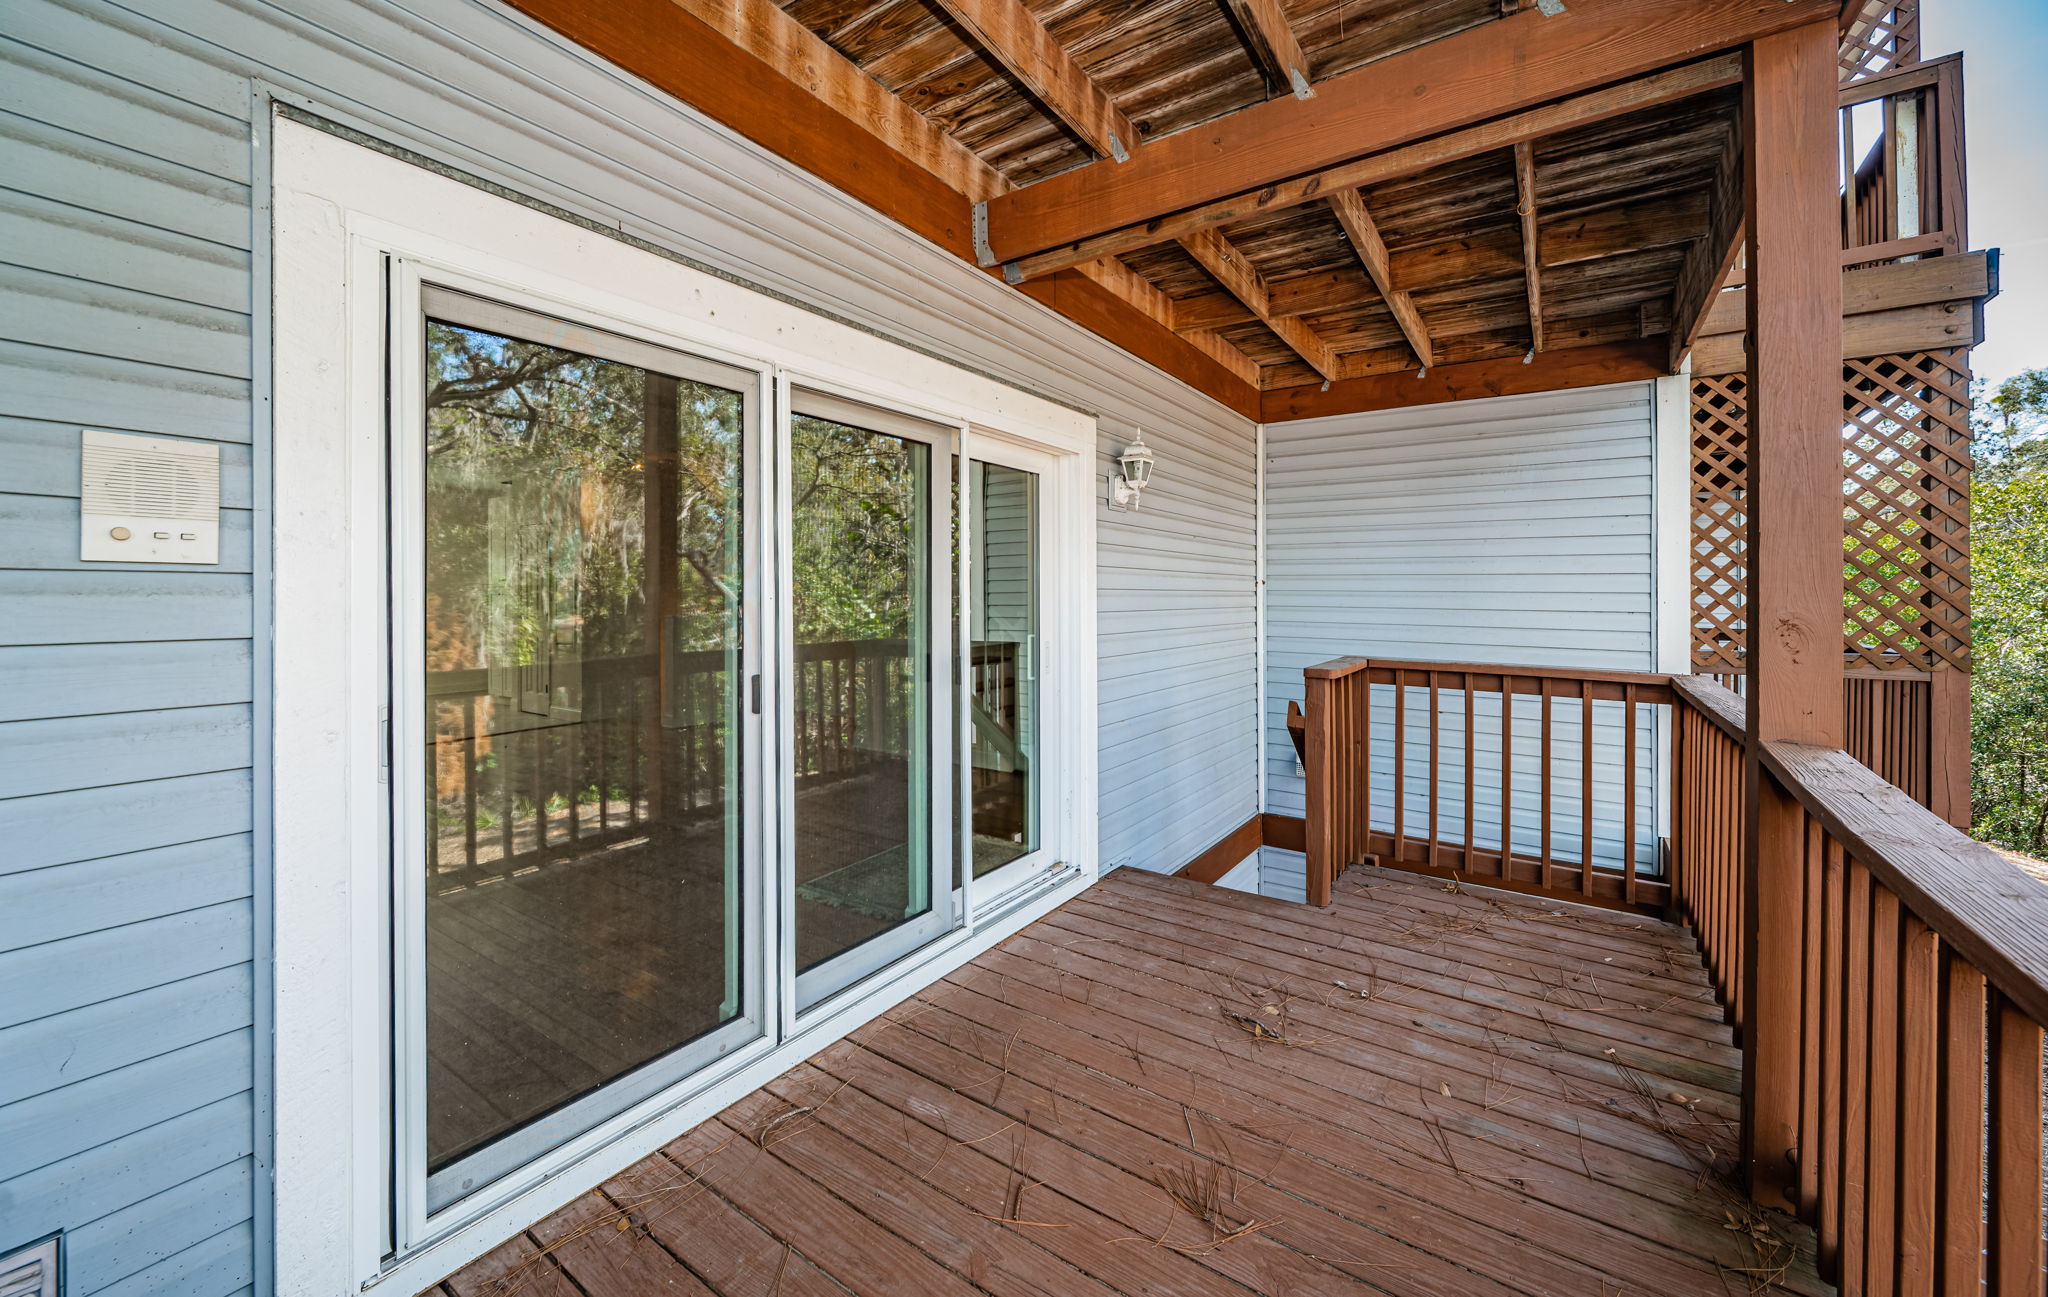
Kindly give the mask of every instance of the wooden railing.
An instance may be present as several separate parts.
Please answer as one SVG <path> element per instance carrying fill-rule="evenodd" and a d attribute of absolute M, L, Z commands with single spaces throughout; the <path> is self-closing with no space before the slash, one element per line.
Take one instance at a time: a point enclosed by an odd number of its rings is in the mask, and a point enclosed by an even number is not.
<path fill-rule="evenodd" d="M 1754 878 L 1744 845 L 1742 701 L 1710 681 L 1678 679 L 1680 788 L 1673 867 L 1674 908 L 1692 921 L 1711 968 L 1748 1041 L 1745 1136 L 1760 1197 L 1782 1201 L 1816 1228 L 1821 1272 L 1846 1295 L 2043 1292 L 2043 1022 L 2048 1020 L 2048 890 L 1840 750 L 1772 741 L 1757 753 L 1760 815 Z"/>
<path fill-rule="evenodd" d="M 1365 861 L 1614 905 L 1651 898 L 1691 926 L 1745 1048 L 1744 1163 L 1758 1199 L 1794 1211 L 1815 1228 L 1822 1274 L 1846 1296 L 2044 1292 L 2043 1024 L 2048 1022 L 2048 889 L 1839 749 L 1746 739 L 1744 699 L 1704 677 L 1349 659 L 1306 671 L 1306 710 L 1294 719 L 1307 775 L 1309 901 L 1324 904 L 1342 867 Z M 1594 789 L 1586 759 L 1597 706 L 1621 710 L 1607 729 L 1629 760 L 1668 772 L 1670 849 L 1658 869 L 1605 864 L 1591 847 Z M 1578 819 L 1583 867 L 1556 859 L 1551 831 L 1559 801 Z"/>
<path fill-rule="evenodd" d="M 1658 859 L 1655 799 L 1657 737 L 1672 700 L 1670 678 L 1661 674 L 1346 658 L 1307 669 L 1302 745 L 1307 784 L 1307 891 L 1311 903 L 1328 905 L 1331 883 L 1345 867 L 1364 860 L 1517 889 L 1565 892 L 1599 904 L 1661 910 L 1670 896 Z"/>
<path fill-rule="evenodd" d="M 1843 185 L 1843 225 L 1844 264 L 1861 265 L 1932 253 L 1959 253 L 1965 250 L 1966 224 L 1962 130 L 1961 55 L 1908 64 L 1842 85 L 1840 94 Z M 1872 141 L 1859 157 L 1858 138 Z"/>
<path fill-rule="evenodd" d="M 1676 676 L 1672 684 L 1679 701 L 1674 724 L 1672 849 L 1669 863 L 1672 880 L 1672 910 L 1696 930 L 1707 968 L 1733 1022 L 1740 1026 L 1745 933 L 1744 856 L 1744 702 L 1738 695 L 1701 677 Z"/>

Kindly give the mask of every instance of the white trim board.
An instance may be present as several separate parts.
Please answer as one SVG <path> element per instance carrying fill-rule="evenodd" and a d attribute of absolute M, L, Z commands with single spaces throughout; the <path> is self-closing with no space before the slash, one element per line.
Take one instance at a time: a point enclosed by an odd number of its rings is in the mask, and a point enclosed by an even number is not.
<path fill-rule="evenodd" d="M 406 1294 L 423 1288 L 1092 883 L 1096 870 L 1094 419 L 830 319 L 293 121 L 276 120 L 272 137 L 274 293 L 274 642 L 275 1078 L 277 1290 L 323 1297 L 371 1286 Z M 385 270 L 392 255 L 567 303 L 679 346 L 750 358 L 807 382 L 1029 442 L 1055 457 L 1045 488 L 1060 512 L 1044 575 L 1057 600 L 1044 671 L 1063 685 L 1046 704 L 1046 769 L 1062 775 L 1044 802 L 1047 841 L 1072 873 L 1022 904 L 991 903 L 992 918 L 935 943 L 910 962 L 850 991 L 778 1043 L 768 1038 L 736 1052 L 715 1083 L 697 1077 L 573 1141 L 499 1203 L 386 1263 L 383 948 L 387 895 L 379 707 L 385 702 Z"/>

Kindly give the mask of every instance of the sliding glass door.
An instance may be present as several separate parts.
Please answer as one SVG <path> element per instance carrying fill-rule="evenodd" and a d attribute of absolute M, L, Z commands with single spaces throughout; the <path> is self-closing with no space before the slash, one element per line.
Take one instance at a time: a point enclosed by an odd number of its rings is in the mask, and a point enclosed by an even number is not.
<path fill-rule="evenodd" d="M 795 1005 L 801 1011 L 950 928 L 956 912 L 951 876 L 951 685 L 950 428 L 797 388 L 788 431 L 791 643 L 788 682 L 792 741 L 784 764 L 789 815 L 786 884 Z"/>
<path fill-rule="evenodd" d="M 1038 474 L 1019 463 L 963 460 L 960 429 L 785 382 L 772 423 L 768 373 L 476 293 L 411 283 L 395 275 L 390 521 L 391 1112 L 401 1236 L 421 1238 L 434 1214 L 625 1119 L 638 1104 L 709 1080 L 801 1027 L 806 1014 L 961 926 L 968 889 L 1040 862 Z"/>
<path fill-rule="evenodd" d="M 760 1030 L 760 990 L 748 977 L 755 889 L 744 867 L 749 658 L 745 493 L 758 375 L 457 292 L 425 289 L 417 442 L 393 448 L 401 483 L 393 621 L 405 782 L 418 791 L 401 823 L 400 941 L 417 951 L 399 995 L 413 1045 L 401 1098 L 424 1154 L 430 1212 L 634 1104 Z"/>

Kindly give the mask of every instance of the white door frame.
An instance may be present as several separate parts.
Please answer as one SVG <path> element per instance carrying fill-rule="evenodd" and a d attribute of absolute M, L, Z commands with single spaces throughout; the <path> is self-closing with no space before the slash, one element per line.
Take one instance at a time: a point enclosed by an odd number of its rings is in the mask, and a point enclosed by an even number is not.
<path fill-rule="evenodd" d="M 1095 876 L 1093 419 L 791 304 L 300 123 L 273 122 L 274 451 L 272 780 L 275 1193 L 278 1290 L 326 1297 L 371 1286 L 406 1294 L 423 1288 L 988 947 L 1081 889 Z M 982 916 L 844 993 L 776 1038 L 770 1033 L 421 1224 L 413 1213 L 391 1241 L 385 939 L 390 899 L 383 724 L 390 666 L 386 625 L 387 266 L 392 258 L 524 292 L 685 352 L 736 357 L 1033 442 L 1057 457 L 1048 485 L 1066 523 L 1050 571 L 1063 632 L 1048 648 L 1046 674 L 1058 673 L 1059 748 L 1046 754 L 1048 846 L 1068 869 L 1061 883 L 996 916 Z"/>

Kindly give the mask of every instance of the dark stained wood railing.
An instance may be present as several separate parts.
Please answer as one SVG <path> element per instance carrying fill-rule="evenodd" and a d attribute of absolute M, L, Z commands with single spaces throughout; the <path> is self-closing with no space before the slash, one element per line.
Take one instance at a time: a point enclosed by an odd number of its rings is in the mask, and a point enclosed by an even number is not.
<path fill-rule="evenodd" d="M 1744 704 L 1738 695 L 1701 677 L 1676 676 L 1672 683 L 1679 701 L 1674 724 L 1672 847 L 1670 859 L 1673 910 L 1694 928 L 1718 993 L 1739 1027 L 1745 959 L 1743 778 Z"/>
<path fill-rule="evenodd" d="M 1597 904 L 1661 911 L 1670 894 L 1657 866 L 1654 798 L 1656 715 L 1672 704 L 1670 677 L 1655 673 L 1348 658 L 1306 669 L 1302 753 L 1307 782 L 1307 891 L 1310 904 L 1328 905 L 1332 881 L 1347 866 L 1364 861 L 1514 889 L 1568 893 Z"/>
<path fill-rule="evenodd" d="M 2043 1290 L 2043 1023 L 2048 1021 L 2048 890 L 1839 750 L 1772 741 L 1758 754 L 1766 775 L 1796 799 L 1805 817 L 1801 858 L 1762 865 L 1797 869 L 1803 901 L 1790 934 L 1800 947 L 1799 1057 L 1779 1064 L 1797 1085 L 1796 1208 L 1818 1231 L 1822 1269 L 1845 1293 L 2038 1293 Z"/>
<path fill-rule="evenodd" d="M 1586 901 L 1655 897 L 1691 928 L 1746 1046 L 1745 1140 L 1757 1195 L 1815 1226 L 1822 1274 L 1847 1297 L 2044 1292 L 2044 1023 L 2048 1023 L 2048 889 L 1841 750 L 1773 740 L 1750 750 L 1743 698 L 1705 678 L 1348 658 L 1309 669 L 1299 730 L 1308 786 L 1309 901 L 1325 905 L 1341 868 L 1365 861 Z M 1590 793 L 1585 756 L 1590 702 L 1627 707 L 1631 736 L 1635 709 L 1669 707 L 1670 848 L 1661 879 L 1622 869 L 1563 867 L 1548 838 L 1559 790 Z M 1498 788 L 1533 777 L 1543 786 L 1529 797 L 1501 796 L 1509 816 L 1536 808 L 1540 827 L 1503 822 L 1489 850 L 1471 796 L 1444 798 L 1440 776 L 1469 791 L 1492 735 L 1469 723 L 1485 697 L 1578 703 L 1578 751 L 1559 752 L 1555 722 L 1539 721 L 1537 766 L 1501 759 Z M 1745 821 L 1760 802 L 1792 808 L 1782 832 Z M 1502 731 L 1523 723 L 1516 707 L 1496 705 Z M 1785 984 L 1764 985 L 1759 968 L 1786 969 Z M 1775 909 L 1756 904 L 1763 893 L 1791 900 Z M 1535 839 L 1543 845 L 1534 855 L 1511 847 Z M 1578 811 L 1586 845 L 1590 811 Z"/>
<path fill-rule="evenodd" d="M 1909 256 L 1963 252 L 1966 223 L 1962 121 L 1961 54 L 1908 64 L 1842 85 L 1840 96 L 1842 169 L 1852 180 L 1843 190 L 1843 241 L 1845 264 L 1867 264 Z M 1861 158 L 1854 153 L 1859 140 L 1871 141 Z"/>

